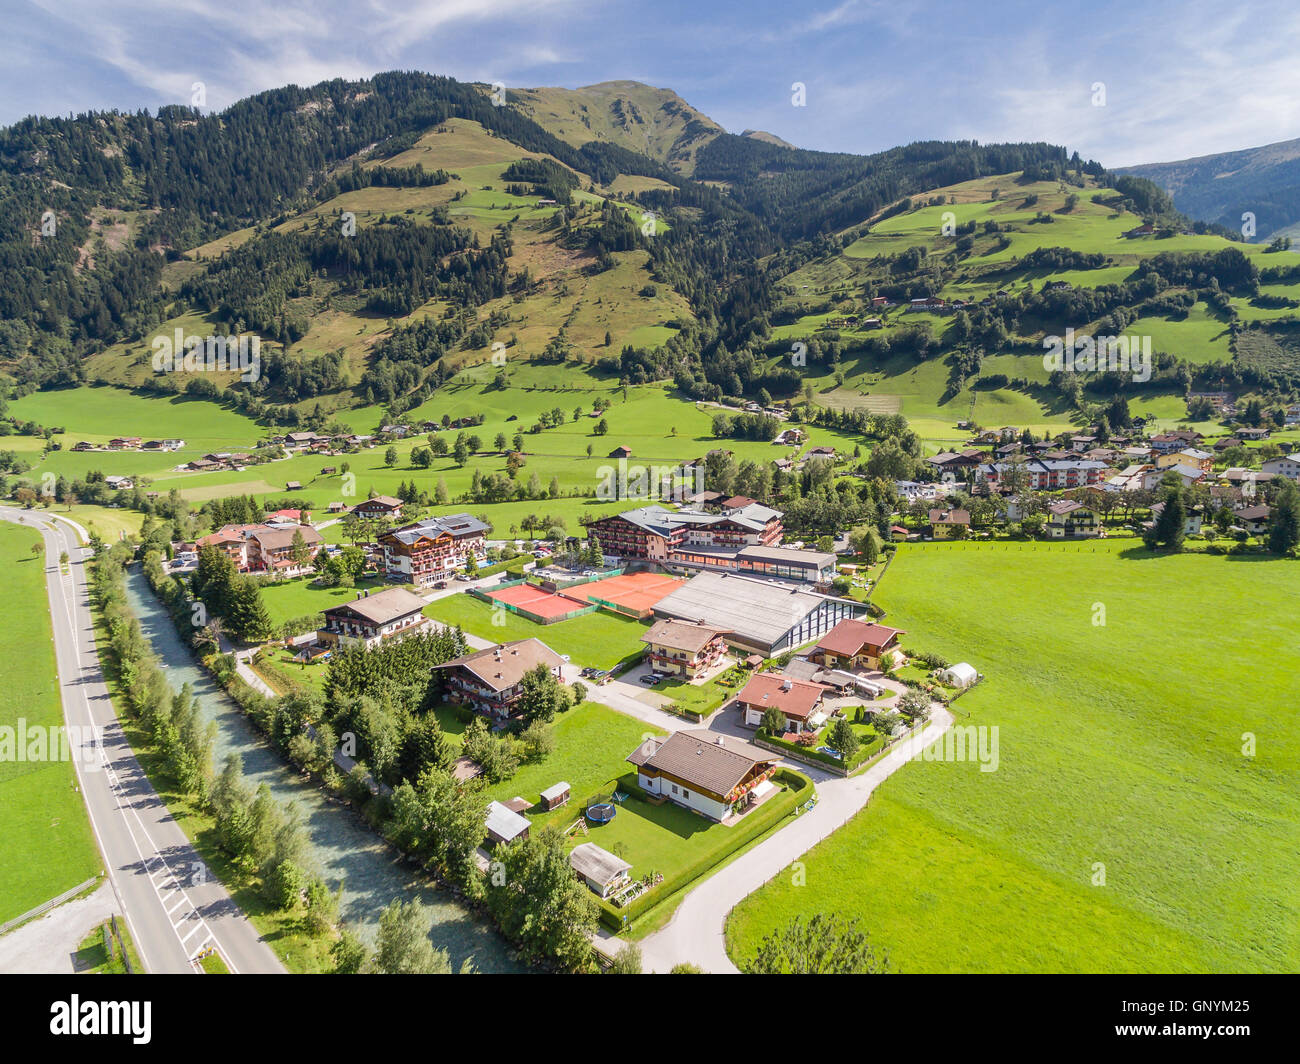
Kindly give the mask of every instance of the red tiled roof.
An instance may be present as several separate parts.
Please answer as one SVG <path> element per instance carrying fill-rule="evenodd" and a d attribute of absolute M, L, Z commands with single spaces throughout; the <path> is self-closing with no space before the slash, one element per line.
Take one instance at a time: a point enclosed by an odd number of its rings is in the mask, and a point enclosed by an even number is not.
<path fill-rule="evenodd" d="M 760 709 L 775 706 L 788 718 L 804 720 L 810 715 L 826 688 L 821 684 L 797 680 L 779 673 L 770 672 L 754 675 L 736 697 L 740 703 Z"/>
<path fill-rule="evenodd" d="M 814 649 L 846 656 L 857 655 L 865 645 L 879 650 L 885 647 L 893 637 L 905 634 L 904 630 L 899 630 L 876 624 L 851 619 L 847 619 L 840 622 L 822 637 Z"/>

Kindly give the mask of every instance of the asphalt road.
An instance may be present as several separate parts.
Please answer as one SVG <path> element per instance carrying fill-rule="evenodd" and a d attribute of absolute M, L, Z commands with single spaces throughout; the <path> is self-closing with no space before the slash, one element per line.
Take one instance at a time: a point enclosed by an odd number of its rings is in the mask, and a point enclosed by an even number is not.
<path fill-rule="evenodd" d="M 233 973 L 281 973 L 284 967 L 226 890 L 207 871 L 203 861 L 148 780 L 129 745 L 114 712 L 96 650 L 83 560 L 90 555 L 73 528 L 43 512 L 0 507 L 0 518 L 39 529 L 45 539 L 47 587 L 66 725 L 84 737 L 97 728 L 102 749 L 95 751 L 90 741 L 76 763 L 78 780 L 115 895 L 145 967 L 152 973 L 194 973 L 198 954 L 213 948 Z M 68 572 L 62 573 L 58 556 L 66 550 L 69 558 Z"/>

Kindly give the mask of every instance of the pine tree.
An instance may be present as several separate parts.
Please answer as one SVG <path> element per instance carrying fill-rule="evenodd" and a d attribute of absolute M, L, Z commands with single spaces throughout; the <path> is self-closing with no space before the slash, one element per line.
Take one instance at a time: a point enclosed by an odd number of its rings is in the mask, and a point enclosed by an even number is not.
<path fill-rule="evenodd" d="M 1268 532 L 1268 545 L 1271 552 L 1281 555 L 1287 553 L 1300 545 L 1300 490 L 1292 482 L 1284 481 L 1274 500 Z"/>
<path fill-rule="evenodd" d="M 1154 550 L 1163 545 L 1171 551 L 1181 550 L 1186 530 L 1186 511 L 1182 489 L 1174 488 L 1169 490 L 1158 515 L 1144 535 L 1144 542 L 1149 549 Z"/>

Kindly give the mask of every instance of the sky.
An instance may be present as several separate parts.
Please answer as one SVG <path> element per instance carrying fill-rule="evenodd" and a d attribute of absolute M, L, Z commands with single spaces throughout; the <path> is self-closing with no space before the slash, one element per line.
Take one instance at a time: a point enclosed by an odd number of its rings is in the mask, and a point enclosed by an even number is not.
<path fill-rule="evenodd" d="M 1300 6 L 1292 0 L 1140 0 L 931 2 L 924 0 L 279 0 L 0 0 L 0 125 L 30 114 L 63 115 L 192 103 L 195 83 L 203 84 L 202 110 L 219 110 L 243 96 L 289 83 L 308 85 L 333 77 L 361 78 L 383 70 L 412 69 L 516 87 L 584 85 L 627 78 L 670 89 L 732 132 L 763 129 L 803 148 L 866 153 L 917 140 L 1050 141 L 1113 168 L 1222 152 L 1300 137 L 1300 68 L 1293 51 L 1300 34 Z"/>

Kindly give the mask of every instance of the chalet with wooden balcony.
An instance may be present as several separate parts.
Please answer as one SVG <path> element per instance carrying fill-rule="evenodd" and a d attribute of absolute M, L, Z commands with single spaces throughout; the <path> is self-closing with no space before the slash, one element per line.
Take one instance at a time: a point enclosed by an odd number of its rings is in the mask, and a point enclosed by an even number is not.
<path fill-rule="evenodd" d="M 358 592 L 356 599 L 324 610 L 325 626 L 317 632 L 319 643 L 338 645 L 363 645 L 370 648 L 426 630 L 431 624 L 423 612 L 424 600 L 403 588 L 390 588 L 375 592 Z"/>
<path fill-rule="evenodd" d="M 645 659 L 655 671 L 692 679 L 715 665 L 726 653 L 725 635 L 731 630 L 672 619 L 662 619 L 655 622 L 641 638 L 647 647 Z"/>
<path fill-rule="evenodd" d="M 479 712 L 503 719 L 510 717 L 514 712 L 522 692 L 523 675 L 542 664 L 556 677 L 560 678 L 563 659 L 536 637 L 498 645 L 465 655 L 434 667 L 442 675 L 444 683 L 443 701 L 463 702 Z"/>
<path fill-rule="evenodd" d="M 650 737 L 639 744 L 626 760 L 638 768 L 638 785 L 653 799 L 666 800 L 693 810 L 714 821 L 721 822 L 728 819 L 737 804 L 774 787 L 770 781 L 777 769 L 779 757 L 737 738 L 707 731 L 678 731 L 667 737 Z"/>

